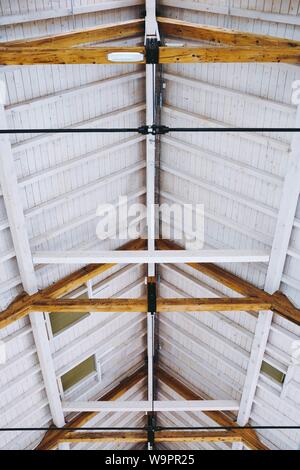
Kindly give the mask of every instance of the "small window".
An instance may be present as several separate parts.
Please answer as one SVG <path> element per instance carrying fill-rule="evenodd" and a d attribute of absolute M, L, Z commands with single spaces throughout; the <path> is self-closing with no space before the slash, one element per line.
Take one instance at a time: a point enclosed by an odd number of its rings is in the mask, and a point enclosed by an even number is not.
<path fill-rule="evenodd" d="M 286 376 L 283 372 L 279 370 L 267 363 L 268 362 L 263 361 L 262 363 L 261 372 L 262 372 L 267 375 L 278 383 L 283 384 Z"/>
<path fill-rule="evenodd" d="M 67 390 L 88 376 L 94 372 L 96 372 L 95 358 L 96 357 L 92 356 L 87 359 L 76 366 L 63 375 L 61 378 L 62 387 L 65 392 Z"/>
<path fill-rule="evenodd" d="M 81 320 L 88 315 L 88 313 L 76 312 L 69 313 L 65 312 L 56 312 L 54 313 L 50 313 L 49 316 L 53 335 L 57 334 Z"/>
<path fill-rule="evenodd" d="M 56 312 L 54 313 L 50 313 L 49 316 L 52 332 L 53 335 L 55 335 L 70 327 L 84 318 L 89 315 L 89 313 L 75 312 L 70 313 L 66 312 Z M 76 298 L 80 299 L 84 299 L 88 298 L 87 292 Z"/>

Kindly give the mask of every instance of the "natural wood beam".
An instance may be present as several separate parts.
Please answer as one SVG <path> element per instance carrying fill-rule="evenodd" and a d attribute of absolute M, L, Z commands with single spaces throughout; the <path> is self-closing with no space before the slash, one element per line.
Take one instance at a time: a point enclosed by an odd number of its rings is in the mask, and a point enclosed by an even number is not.
<path fill-rule="evenodd" d="M 143 298 L 123 298 L 119 299 L 111 298 L 87 299 L 62 299 L 48 298 L 41 294 L 36 294 L 29 299 L 25 296 L 19 300 L 14 302 L 9 308 L 0 314 L 0 328 L 4 327 L 32 312 L 62 312 L 66 314 L 77 312 L 116 312 L 139 313 L 147 313 L 148 310 L 147 299 Z M 271 304 L 256 298 L 189 298 L 185 299 L 179 298 L 157 298 L 157 313 L 176 312 L 197 312 L 220 311 L 250 311 L 271 310 Z"/>
<path fill-rule="evenodd" d="M 87 299 L 49 299 L 41 297 L 31 305 L 31 311 L 72 313 L 75 312 L 137 312 L 148 313 L 147 298 L 123 298 L 119 299 L 111 298 Z M 254 311 L 267 310 L 271 308 L 271 304 L 255 298 L 168 298 L 157 298 L 157 313 L 172 312 L 196 312 L 219 311 Z"/>
<path fill-rule="evenodd" d="M 93 418 L 98 415 L 98 413 L 92 412 L 85 412 L 78 415 L 67 423 L 65 427 L 61 429 L 49 430 L 45 435 L 41 443 L 37 446 L 36 450 L 50 450 L 55 448 L 60 442 L 64 442 L 65 437 L 69 433 L 68 428 L 75 428 L 82 427 Z M 130 376 L 124 379 L 116 386 L 110 391 L 100 398 L 100 400 L 110 401 L 114 401 L 120 398 L 128 391 L 137 384 L 145 378 L 145 371 L 144 367 L 134 373 Z"/>
<path fill-rule="evenodd" d="M 214 421 L 219 425 L 223 427 L 227 427 L 232 428 L 231 431 L 242 439 L 246 446 L 253 450 L 269 450 L 265 445 L 261 443 L 254 430 L 250 429 L 233 429 L 238 426 L 235 422 L 223 413 L 219 411 L 204 411 L 203 413 Z M 186 400 L 199 400 L 203 399 L 201 396 L 194 392 L 188 387 L 165 371 L 159 367 L 157 370 L 157 375 L 158 379 L 174 390 L 174 391 Z"/>
<path fill-rule="evenodd" d="M 241 436 L 234 432 L 222 431 L 160 431 L 155 433 L 155 443 L 168 442 L 196 443 L 205 442 L 215 443 L 222 442 L 238 442 L 242 441 Z"/>
<path fill-rule="evenodd" d="M 259 288 L 218 266 L 210 263 L 187 263 L 187 265 L 207 276 L 222 284 L 228 288 L 248 297 L 257 297 L 258 299 L 271 305 L 271 310 L 283 317 L 293 322 L 298 325 L 300 325 L 300 309 L 296 308 L 287 298 L 283 293 L 277 292 L 271 295 Z M 173 242 L 165 240 L 157 240 L 156 244 L 158 248 L 163 250 L 170 249 L 170 250 L 183 248 Z"/>
<path fill-rule="evenodd" d="M 206 432 L 192 431 L 157 431 L 155 434 L 155 443 L 170 442 L 183 442 L 187 443 L 214 442 L 239 442 L 243 440 L 236 432 L 220 431 Z M 68 432 L 64 438 L 59 440 L 59 442 L 78 443 L 89 442 L 108 443 L 106 442 L 127 443 L 148 443 L 148 438 L 147 433 L 142 431 L 136 432 L 124 431 L 126 432 L 83 432 Z"/>
<path fill-rule="evenodd" d="M 121 23 L 108 24 L 90 28 L 86 28 L 75 31 L 65 33 L 50 35 L 39 38 L 34 38 L 17 40 L 1 43 L 1 47 L 16 47 L 20 48 L 29 47 L 55 48 L 60 47 L 70 47 L 81 44 L 119 39 L 131 37 L 136 35 L 140 35 L 144 34 L 144 19 L 134 19 Z"/>
<path fill-rule="evenodd" d="M 67 48 L 61 48 L 25 47 L 0 47 L 0 65 L 23 65 L 46 64 L 112 64 L 112 62 L 108 60 L 108 54 L 116 52 L 136 52 L 144 54 L 144 47 L 126 47 L 89 47 Z M 145 60 L 131 63 L 145 63 Z"/>
<path fill-rule="evenodd" d="M 114 442 L 117 443 L 148 443 L 148 438 L 147 433 L 142 431 L 137 432 L 127 431 L 121 432 L 117 431 L 111 432 L 106 432 L 72 432 L 66 433 L 65 437 L 59 440 L 59 443 L 65 442 L 72 443 L 95 442 L 102 443 Z"/>
<path fill-rule="evenodd" d="M 37 302 L 33 304 L 31 308 L 37 311 L 50 312 L 63 312 L 67 314 L 80 311 L 81 313 L 88 312 L 140 312 L 147 313 L 147 301 L 143 298 L 136 299 L 132 298 L 124 298 L 118 299 L 114 298 L 84 299 L 48 299 L 40 298 Z"/>
<path fill-rule="evenodd" d="M 257 299 L 249 298 L 172 298 L 166 299 L 160 298 L 157 301 L 157 309 L 158 313 L 167 312 L 197 312 L 220 311 L 242 311 L 246 310 L 251 311 L 259 311 L 263 309 L 267 309 L 271 307 L 271 305 Z"/>
<path fill-rule="evenodd" d="M 30 296 L 24 293 L 15 300 L 12 303 L 9 307 L 0 313 L 0 329 L 4 328 L 16 321 L 26 316 L 31 312 L 32 304 L 33 299 L 38 299 L 38 293 Z"/>
<path fill-rule="evenodd" d="M 164 17 L 158 17 L 157 19 L 161 33 L 167 36 L 174 36 L 178 38 L 184 38 L 193 40 L 206 41 L 234 46 L 244 46 L 248 47 L 253 46 L 259 47 L 260 46 L 270 46 L 287 48 L 287 50 L 300 47 L 300 41 L 298 41 L 270 36 L 247 32 L 240 31 L 208 25 L 197 24 Z"/>
<path fill-rule="evenodd" d="M 159 47 L 159 64 L 176 63 L 227 63 L 270 62 L 296 64 L 300 63 L 300 46 L 291 48 L 270 46 L 262 47 L 254 47 L 256 46 L 246 47 L 230 46 L 226 47 Z"/>
<path fill-rule="evenodd" d="M 67 276 L 36 294 L 32 295 L 23 294 L 13 301 L 11 305 L 5 310 L 0 313 L 0 329 L 7 326 L 29 314 L 32 310 L 31 306 L 42 298 L 58 298 L 76 289 L 84 284 L 89 280 L 112 268 L 115 264 L 114 263 L 98 265 L 92 264 L 81 269 Z M 128 242 L 119 249 L 126 250 L 138 250 L 145 247 L 145 240 L 138 239 Z"/>

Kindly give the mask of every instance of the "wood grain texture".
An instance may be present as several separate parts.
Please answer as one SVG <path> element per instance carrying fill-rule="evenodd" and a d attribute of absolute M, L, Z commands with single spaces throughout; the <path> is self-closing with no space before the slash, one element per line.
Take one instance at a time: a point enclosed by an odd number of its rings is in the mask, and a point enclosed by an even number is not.
<path fill-rule="evenodd" d="M 99 312 L 97 313 L 106 312 L 147 312 L 147 303 L 146 299 L 138 299 L 128 298 L 116 299 L 109 298 L 105 299 L 59 299 L 55 300 L 49 299 L 41 299 L 31 306 L 37 311 L 56 313 L 54 312 L 62 312 L 66 314 L 80 311 L 81 313 L 90 312 Z"/>
<path fill-rule="evenodd" d="M 167 36 L 174 36 L 178 38 L 185 38 L 194 40 L 207 41 L 221 44 L 225 44 L 235 46 L 267 46 L 284 47 L 288 49 L 300 47 L 300 41 L 298 41 L 282 38 L 240 31 L 208 25 L 198 24 L 188 22 L 170 18 L 158 17 L 157 19 L 161 33 Z"/>
<path fill-rule="evenodd" d="M 229 443 L 242 441 L 241 436 L 234 432 L 220 431 L 207 432 L 191 431 L 159 431 L 155 433 L 155 443 L 172 442 L 197 443 L 202 442 L 227 442 Z M 64 442 L 73 443 L 92 442 L 105 443 L 109 442 L 124 443 L 148 443 L 148 438 L 147 433 L 142 431 L 134 432 L 130 431 L 124 432 L 101 432 L 68 432 L 65 437 L 59 440 L 60 443 Z"/>
<path fill-rule="evenodd" d="M 289 48 L 280 46 L 280 47 L 267 46 L 265 47 L 247 47 L 230 46 L 226 47 L 159 47 L 159 63 L 163 64 L 174 63 L 227 63 L 266 62 L 287 63 L 296 64 L 300 63 L 300 47 Z"/>
<path fill-rule="evenodd" d="M 238 442 L 242 441 L 241 436 L 234 432 L 220 431 L 162 431 L 155 433 L 155 443 L 166 442 L 171 442 L 194 443 L 198 443 L 205 442 L 209 443 L 226 442 L 230 443 L 234 442 Z"/>
<path fill-rule="evenodd" d="M 33 311 L 50 312 L 63 312 L 67 314 L 77 312 L 100 312 L 140 312 L 147 313 L 147 299 L 143 298 L 136 299 L 134 298 L 125 298 L 117 299 L 111 298 L 89 299 L 47 299 L 41 297 L 30 306 Z M 220 311 L 242 311 L 246 310 L 251 311 L 270 310 L 271 304 L 255 298 L 188 298 L 184 299 L 180 298 L 157 298 L 157 313 L 170 312 L 197 312 Z"/>
<path fill-rule="evenodd" d="M 102 47 L 54 48 L 32 47 L 20 47 L 0 47 L 0 65 L 23 65 L 46 64 L 112 64 L 112 62 L 107 59 L 108 54 L 115 52 L 136 52 L 144 54 L 144 47 Z M 145 61 L 140 61 L 139 64 L 145 63 Z"/>
<path fill-rule="evenodd" d="M 70 432 L 65 435 L 65 437 L 59 440 L 59 443 L 65 442 L 72 443 L 92 442 L 105 443 L 109 442 L 122 443 L 148 443 L 147 433 L 142 431 L 138 432 L 134 432 L 130 431 L 126 432 L 114 431 L 116 432 Z"/>

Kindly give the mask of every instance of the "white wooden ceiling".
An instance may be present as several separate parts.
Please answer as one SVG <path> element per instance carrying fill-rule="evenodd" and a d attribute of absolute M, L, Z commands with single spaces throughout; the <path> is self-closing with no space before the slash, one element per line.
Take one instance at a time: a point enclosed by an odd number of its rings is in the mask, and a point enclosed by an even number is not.
<path fill-rule="evenodd" d="M 169 135 L 162 137 L 160 153 L 160 202 L 205 203 L 205 239 L 207 246 L 217 248 L 261 248 L 271 250 L 275 240 L 290 152 L 291 136 L 287 134 L 236 134 Z M 135 135 L 38 135 L 19 135 L 12 143 L 30 244 L 33 249 L 66 249 L 81 247 L 117 248 L 119 242 L 108 240 L 100 244 L 95 235 L 96 220 L 95 212 L 98 201 L 117 203 L 119 195 L 130 195 L 132 200 L 145 201 L 145 140 Z M 6 81 L 8 94 L 6 113 L 10 127 L 57 127 L 94 125 L 137 126 L 144 123 L 145 102 L 144 69 L 136 66 L 9 66 L 0 68 L 0 79 Z M 293 127 L 296 117 L 296 106 L 291 103 L 292 82 L 300 78 L 299 66 L 279 64 L 199 64 L 164 66 L 162 75 L 165 85 L 161 120 L 168 125 L 196 125 Z M 253 313 L 239 312 L 229 314 L 216 312 L 204 314 L 165 314 L 159 321 L 161 365 L 195 389 L 215 399 L 241 399 L 257 320 Z M 146 343 L 146 325 L 142 315 L 109 314 L 89 316 L 54 338 L 45 317 L 57 377 L 96 352 L 101 361 L 102 381 L 93 376 L 68 394 L 72 398 L 89 399 L 99 395 L 144 362 Z M 30 324 L 27 317 L 0 332 L 0 336 L 7 344 L 8 362 L 0 367 L 0 427 L 47 427 L 52 421 Z M 140 17 L 144 8 L 143 1 L 52 1 L 34 2 L 22 0 L 0 1 L 0 41 L 37 36 Z M 160 0 L 159 13 L 164 16 L 300 40 L 300 1 L 247 0 L 190 1 Z M 263 360 L 287 374 L 282 386 L 261 372 L 251 412 L 251 424 L 256 425 L 300 425 L 300 370 L 291 364 L 291 343 L 299 339 L 300 327 L 274 315 Z M 187 266 L 160 266 L 160 295 L 165 296 L 199 296 L 229 295 L 233 293 Z M 0 209 L 0 304 L 2 310 L 22 291 L 22 287 L 4 204 L 1 196 Z M 115 268 L 94 281 L 94 295 L 101 297 L 117 296 L 136 297 L 144 294 L 144 267 Z M 283 254 L 284 265 L 279 288 L 300 306 L 300 206 L 299 202 L 287 249 Z M 270 430 L 259 433 L 270 448 L 296 449 L 300 442 L 300 432 L 293 430 Z M 33 448 L 44 433 L 34 431 L 26 433 L 0 432 L 0 449 Z M 266 265 L 230 265 L 230 270 L 262 288 L 271 276 Z M 36 272 L 39 288 L 45 287 L 78 267 L 63 266 L 38 266 Z M 162 425 L 191 425 L 212 424 L 203 416 L 188 413 L 166 414 L 159 416 Z M 145 425 L 145 416 L 115 415 L 101 416 L 91 424 L 136 426 Z M 146 387 L 142 384 L 132 391 L 131 399 L 142 399 Z M 176 399 L 169 387 L 159 387 L 160 398 Z M 198 448 L 229 448 L 227 444 L 207 445 Z M 72 448 L 93 448 L 93 445 L 77 445 Z M 125 41 L 133 44 L 143 38 Z"/>

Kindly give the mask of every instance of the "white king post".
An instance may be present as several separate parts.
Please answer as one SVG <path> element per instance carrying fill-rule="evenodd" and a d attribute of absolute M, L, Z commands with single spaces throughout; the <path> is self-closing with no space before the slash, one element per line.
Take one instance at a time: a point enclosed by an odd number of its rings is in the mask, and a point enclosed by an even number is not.
<path fill-rule="evenodd" d="M 146 157 L 147 161 L 146 165 L 147 195 L 147 227 L 148 251 L 154 252 L 155 248 L 155 136 L 151 133 L 146 135 Z M 152 64 L 146 63 L 146 125 L 150 128 L 155 122 L 155 108 L 156 64 Z M 154 346 L 155 312 L 152 311 L 147 313 L 147 342 L 148 364 L 148 402 L 154 403 L 153 376 Z M 156 0 L 146 0 L 145 37 L 145 47 L 150 39 L 159 40 L 158 33 L 158 27 L 156 19 Z M 150 278 L 154 278 L 155 274 L 155 263 L 148 263 L 148 299 L 150 294 L 150 289 L 155 289 L 155 282 L 150 284 Z M 153 423 L 153 412 L 149 416 L 148 426 Z M 149 439 L 148 445 L 148 449 L 152 451 L 152 444 Z"/>

